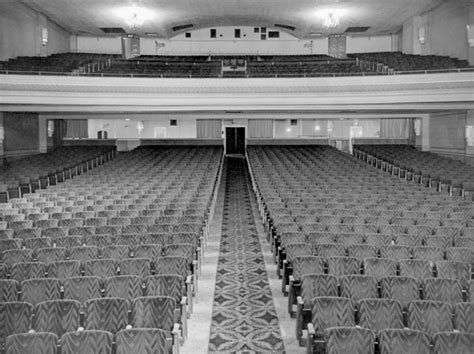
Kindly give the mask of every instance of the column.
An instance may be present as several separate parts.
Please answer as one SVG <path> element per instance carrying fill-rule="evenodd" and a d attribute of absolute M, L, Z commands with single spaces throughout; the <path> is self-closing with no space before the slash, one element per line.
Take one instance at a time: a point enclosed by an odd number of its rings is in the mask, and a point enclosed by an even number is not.
<path fill-rule="evenodd" d="M 469 8 L 468 23 L 469 28 L 468 35 L 468 60 L 470 65 L 474 65 L 474 4 L 471 4 Z M 469 112 L 468 115 L 469 117 Z"/>
<path fill-rule="evenodd" d="M 3 166 L 4 162 L 4 134 L 3 117 L 4 113 L 2 112 L 0 112 L 0 166 Z"/>
<path fill-rule="evenodd" d="M 470 146 L 466 145 L 466 162 L 472 165 L 474 165 L 474 146 Z M 474 126 L 474 110 L 467 110 L 466 125 L 467 126 Z"/>
<path fill-rule="evenodd" d="M 42 153 L 47 153 L 48 137 L 47 124 L 48 122 L 45 116 L 39 115 L 38 122 L 39 126 L 38 127 L 38 132 L 39 152 Z"/>

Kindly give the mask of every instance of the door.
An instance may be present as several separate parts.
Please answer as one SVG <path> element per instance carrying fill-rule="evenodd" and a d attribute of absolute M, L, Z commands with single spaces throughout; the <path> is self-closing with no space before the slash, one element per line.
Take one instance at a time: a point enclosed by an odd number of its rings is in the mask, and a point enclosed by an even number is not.
<path fill-rule="evenodd" d="M 245 155 L 245 127 L 226 127 L 225 137 L 226 145 L 226 154 L 240 154 Z"/>

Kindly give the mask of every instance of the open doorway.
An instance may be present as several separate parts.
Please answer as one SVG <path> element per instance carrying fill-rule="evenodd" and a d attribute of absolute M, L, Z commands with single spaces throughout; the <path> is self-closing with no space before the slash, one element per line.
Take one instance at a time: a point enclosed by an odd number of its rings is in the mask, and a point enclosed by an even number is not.
<path fill-rule="evenodd" d="M 236 154 L 245 155 L 246 134 L 245 127 L 225 127 L 225 155 L 234 155 Z"/>

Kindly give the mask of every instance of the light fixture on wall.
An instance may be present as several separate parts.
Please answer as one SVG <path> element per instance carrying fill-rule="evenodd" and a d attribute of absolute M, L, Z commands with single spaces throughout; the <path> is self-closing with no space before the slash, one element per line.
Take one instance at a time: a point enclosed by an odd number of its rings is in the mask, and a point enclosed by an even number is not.
<path fill-rule="evenodd" d="M 470 47 L 474 47 L 474 24 L 470 24 L 466 26 L 467 33 L 467 37 L 468 41 Z"/>
<path fill-rule="evenodd" d="M 421 44 L 425 44 L 425 27 L 420 27 L 418 30 L 418 39 L 420 43 Z"/>
<path fill-rule="evenodd" d="M 41 38 L 42 46 L 46 46 L 48 42 L 48 28 L 44 27 L 42 27 L 41 30 Z"/>
<path fill-rule="evenodd" d="M 141 135 L 144 129 L 144 122 L 142 121 L 138 121 L 137 124 L 137 131 L 138 135 Z"/>
<path fill-rule="evenodd" d="M 466 125 L 465 130 L 465 134 L 466 142 L 467 146 L 474 146 L 474 126 L 472 126 Z"/>
<path fill-rule="evenodd" d="M 54 120 L 48 120 L 47 123 L 47 129 L 48 137 L 51 138 L 54 136 L 54 132 L 55 128 L 54 124 Z"/>
<path fill-rule="evenodd" d="M 331 121 L 328 121 L 327 125 L 327 129 L 328 133 L 331 133 L 333 130 L 333 121 L 329 120 Z"/>
<path fill-rule="evenodd" d="M 421 134 L 421 120 L 419 119 L 415 119 L 414 124 L 414 131 L 416 136 L 420 136 Z"/>

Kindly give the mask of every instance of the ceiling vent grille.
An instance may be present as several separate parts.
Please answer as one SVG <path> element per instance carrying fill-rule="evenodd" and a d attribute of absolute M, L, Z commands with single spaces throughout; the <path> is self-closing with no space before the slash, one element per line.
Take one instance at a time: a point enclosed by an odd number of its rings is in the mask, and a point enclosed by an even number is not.
<path fill-rule="evenodd" d="M 194 27 L 194 25 L 192 24 L 184 24 L 186 25 L 181 25 L 172 27 L 172 29 L 174 32 L 179 31 L 190 28 Z"/>
<path fill-rule="evenodd" d="M 123 28 L 119 27 L 102 27 L 104 28 L 100 28 L 104 33 L 109 34 L 125 34 L 126 32 Z"/>
<path fill-rule="evenodd" d="M 371 27 L 364 26 L 360 26 L 362 27 L 349 27 L 343 32 L 346 33 L 360 33 L 365 32 Z"/>
<path fill-rule="evenodd" d="M 275 24 L 274 27 L 279 28 L 288 29 L 286 30 L 294 31 L 296 28 L 293 26 L 281 24 Z"/>

